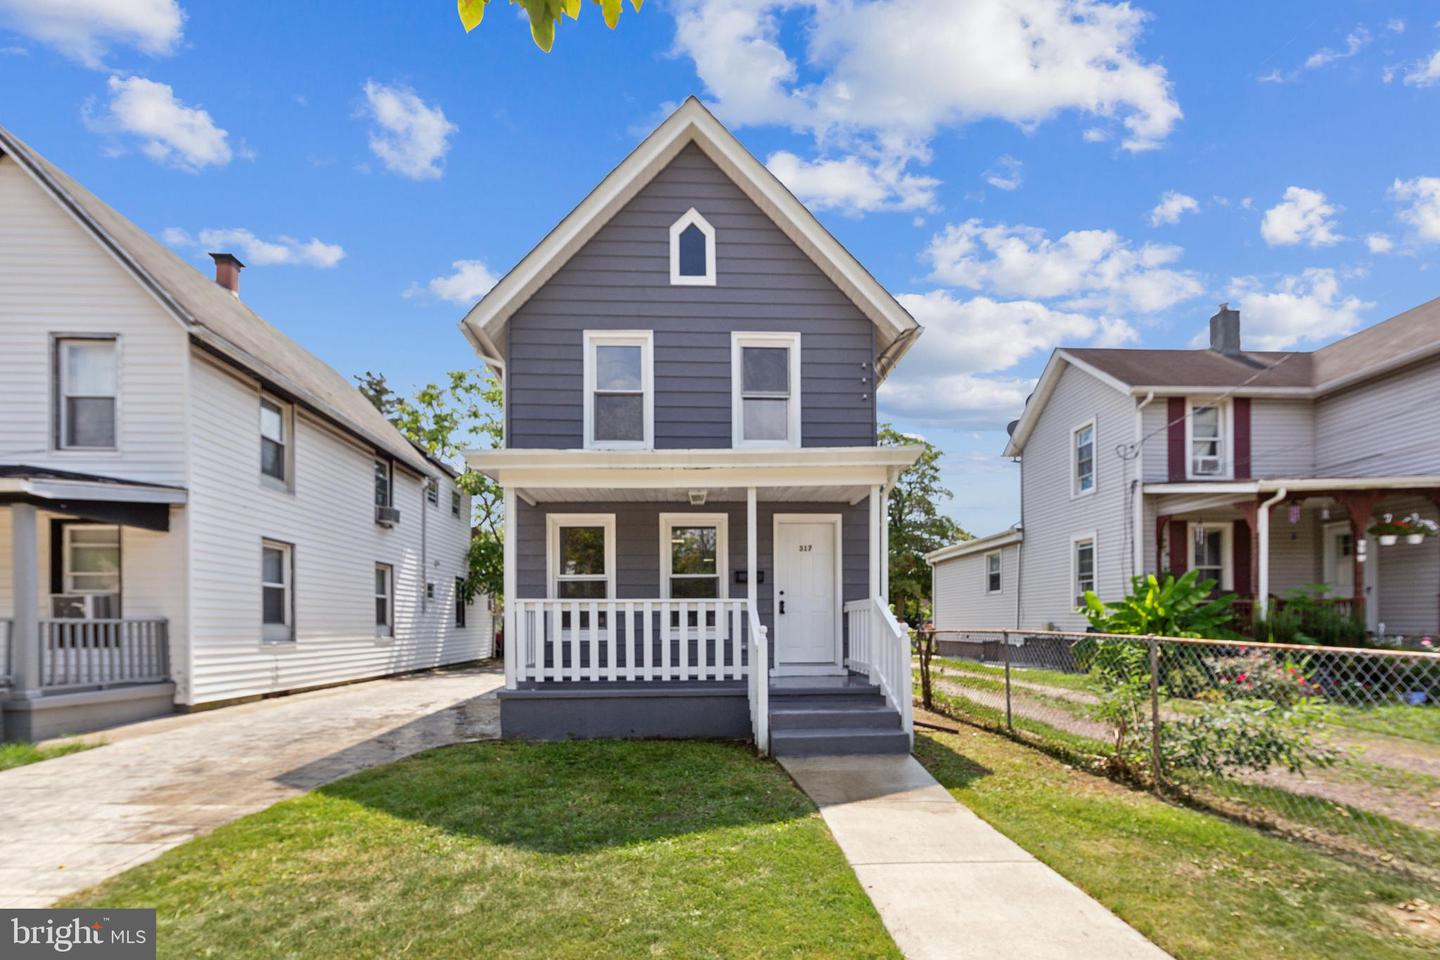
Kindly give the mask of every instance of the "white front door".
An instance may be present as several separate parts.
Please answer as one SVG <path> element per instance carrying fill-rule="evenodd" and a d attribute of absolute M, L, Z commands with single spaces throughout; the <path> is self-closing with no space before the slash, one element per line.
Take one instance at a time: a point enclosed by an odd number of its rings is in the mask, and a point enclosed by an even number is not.
<path fill-rule="evenodd" d="M 799 517 L 792 515 L 775 517 L 774 647 L 777 672 L 798 673 L 835 672 L 840 670 L 840 608 L 838 586 L 840 521 L 838 516 Z"/>
<path fill-rule="evenodd" d="M 1324 527 L 1323 572 L 1328 596 L 1341 599 L 1354 599 L 1354 565 L 1357 561 L 1355 546 L 1348 521 L 1328 524 Z M 1364 563 L 1363 580 L 1365 595 L 1366 628 L 1375 631 L 1378 627 L 1378 578 L 1379 550 L 1378 541 L 1373 537 L 1367 537 L 1365 544 L 1366 559 Z"/>

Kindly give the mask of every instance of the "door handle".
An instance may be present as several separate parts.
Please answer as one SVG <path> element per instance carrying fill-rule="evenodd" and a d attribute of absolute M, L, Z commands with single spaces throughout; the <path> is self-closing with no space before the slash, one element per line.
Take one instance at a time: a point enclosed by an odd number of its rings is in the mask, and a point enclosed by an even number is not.
<path fill-rule="evenodd" d="M 779 614 L 785 614 L 785 602 L 783 599 L 779 601 Z"/>

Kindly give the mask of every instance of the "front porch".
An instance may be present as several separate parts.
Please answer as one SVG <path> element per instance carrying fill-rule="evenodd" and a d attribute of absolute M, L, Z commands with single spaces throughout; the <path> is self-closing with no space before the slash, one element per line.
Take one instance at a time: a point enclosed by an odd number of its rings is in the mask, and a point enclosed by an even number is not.
<path fill-rule="evenodd" d="M 771 733 L 775 704 L 797 682 L 840 690 L 852 700 L 872 694 L 891 711 L 909 749 L 909 635 L 895 622 L 886 605 L 886 505 L 890 484 L 915 455 L 908 448 L 860 448 L 843 450 L 590 452 L 505 450 L 471 453 L 470 464 L 500 481 L 506 492 L 506 689 L 500 693 L 502 736 L 544 739 L 599 737 L 752 737 L 761 751 L 780 750 L 795 737 Z M 866 738 L 831 736 L 806 746 L 846 753 Z M 843 716 L 822 719 L 838 735 Z"/>
<path fill-rule="evenodd" d="M 1222 591 L 1236 594 L 1237 628 L 1248 631 L 1257 616 L 1277 616 L 1288 609 L 1298 617 L 1314 617 L 1337 636 L 1314 637 L 1331 643 L 1371 636 L 1419 636 L 1440 633 L 1440 537 L 1384 539 L 1368 532 L 1386 513 L 1398 518 L 1414 514 L 1434 521 L 1440 514 L 1440 477 L 1310 479 L 1196 484 L 1155 484 L 1144 487 L 1154 520 L 1154 568 L 1179 573 L 1193 568 L 1218 581 Z M 1315 616 L 1317 609 L 1334 614 Z"/>
<path fill-rule="evenodd" d="M 0 699 L 3 703 L 4 739 L 37 740 L 103 728 L 173 711 L 174 689 L 170 664 L 171 611 L 183 609 L 183 575 L 176 535 L 170 533 L 170 509 L 184 502 L 184 490 L 32 468 L 0 467 Z"/>

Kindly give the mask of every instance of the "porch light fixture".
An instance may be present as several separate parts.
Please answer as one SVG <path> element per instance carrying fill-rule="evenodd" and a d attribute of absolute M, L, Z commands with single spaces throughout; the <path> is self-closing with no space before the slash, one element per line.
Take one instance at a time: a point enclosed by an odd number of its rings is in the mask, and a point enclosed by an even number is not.
<path fill-rule="evenodd" d="M 707 491 L 703 489 L 693 489 L 688 492 L 689 505 L 698 507 L 705 505 L 707 498 Z"/>

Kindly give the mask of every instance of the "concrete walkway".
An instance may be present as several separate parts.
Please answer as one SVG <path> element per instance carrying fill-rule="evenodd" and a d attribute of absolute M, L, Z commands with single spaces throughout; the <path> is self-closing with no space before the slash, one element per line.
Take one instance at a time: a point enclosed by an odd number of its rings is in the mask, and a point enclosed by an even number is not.
<path fill-rule="evenodd" d="M 1052 960 L 1166 960 L 1167 955 L 1097 902 L 962 806 L 912 756 L 781 758 L 780 763 L 816 804 L 896 943 L 909 960 Z"/>
<path fill-rule="evenodd" d="M 438 746 L 499 736 L 499 713 L 494 691 L 504 683 L 499 668 L 468 668 L 384 679 L 187 715 L 171 716 L 96 734 L 106 744 L 87 751 L 0 772 L 0 907 L 41 907 L 94 884 L 222 824 L 363 769 Z"/>

